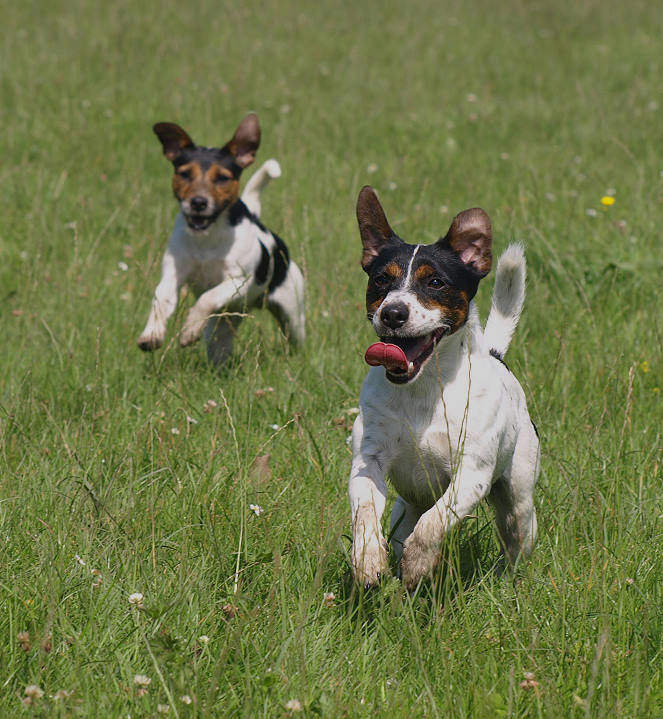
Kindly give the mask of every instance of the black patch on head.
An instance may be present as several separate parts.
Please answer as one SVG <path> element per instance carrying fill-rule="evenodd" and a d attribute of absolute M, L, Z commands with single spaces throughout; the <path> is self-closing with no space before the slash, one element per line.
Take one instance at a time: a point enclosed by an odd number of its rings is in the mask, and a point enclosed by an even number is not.
<path fill-rule="evenodd" d="M 196 146 L 192 148 L 184 148 L 173 160 L 173 164 L 176 170 L 179 166 L 194 162 L 198 164 L 204 173 L 211 165 L 216 164 L 231 171 L 235 179 L 239 179 L 242 169 L 235 161 L 234 156 L 226 148 L 209 148 L 200 146 Z"/>
<path fill-rule="evenodd" d="M 269 286 L 269 292 L 271 292 L 282 284 L 286 278 L 290 260 L 288 250 L 284 242 L 275 233 L 271 233 L 275 241 L 276 245 L 274 253 L 274 271 Z"/>
<path fill-rule="evenodd" d="M 415 246 L 400 242 L 396 244 L 387 245 L 370 263 L 365 269 L 369 277 L 366 295 L 367 307 L 379 305 L 389 292 L 397 289 L 403 285 Z M 384 271 L 392 263 L 398 265 L 402 272 L 400 277 L 392 277 Z"/>
<path fill-rule="evenodd" d="M 459 291 L 463 291 L 467 296 L 468 303 L 476 294 L 481 277 L 476 272 L 469 269 L 451 249 L 438 242 L 434 244 L 421 246 L 417 253 L 412 271 L 413 277 L 418 267 L 425 264 L 430 265 L 435 271 L 446 287 Z M 428 292 L 432 299 L 437 296 L 433 291 Z"/>
<path fill-rule="evenodd" d="M 266 282 L 269 269 L 270 255 L 267 249 L 263 243 L 260 240 L 261 258 L 259 264 L 255 270 L 254 273 L 256 284 L 261 285 Z"/>

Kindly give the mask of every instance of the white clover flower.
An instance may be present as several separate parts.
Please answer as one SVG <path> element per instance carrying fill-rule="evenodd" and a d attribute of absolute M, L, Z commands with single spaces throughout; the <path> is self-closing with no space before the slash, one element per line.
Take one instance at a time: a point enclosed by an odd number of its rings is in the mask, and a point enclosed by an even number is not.
<path fill-rule="evenodd" d="M 138 607 L 142 607 L 143 605 L 144 596 L 141 592 L 136 592 L 131 594 L 128 598 L 130 604 Z"/>
<path fill-rule="evenodd" d="M 32 685 L 26 686 L 24 692 L 26 696 L 32 700 L 40 699 L 44 695 L 44 691 L 37 685 Z"/>
<path fill-rule="evenodd" d="M 334 605 L 335 598 L 336 598 L 334 593 L 332 592 L 325 592 L 323 596 L 323 601 L 326 607 L 333 607 Z"/>
<path fill-rule="evenodd" d="M 190 424 L 198 424 L 198 420 L 188 415 L 187 414 L 186 419 L 187 423 Z"/>
<path fill-rule="evenodd" d="M 86 562 L 77 554 L 75 555 L 75 559 L 81 566 L 85 566 L 86 564 Z"/>
<path fill-rule="evenodd" d="M 134 684 L 139 687 L 145 688 L 150 684 L 152 680 L 148 676 L 141 674 L 136 674 L 134 677 Z"/>
<path fill-rule="evenodd" d="M 588 208 L 585 210 L 585 214 L 590 217 L 596 217 L 598 213 L 596 209 L 592 208 Z"/>
<path fill-rule="evenodd" d="M 203 645 L 207 645 L 209 642 L 209 637 L 206 635 L 201 635 L 198 639 L 199 643 Z"/>
<path fill-rule="evenodd" d="M 157 712 L 163 714 L 167 714 L 169 711 L 169 705 L 167 704 L 158 704 L 157 707 Z"/>
<path fill-rule="evenodd" d="M 284 706 L 284 707 L 288 712 L 293 713 L 302 711 L 302 706 L 299 700 L 293 698 L 288 701 Z"/>
<path fill-rule="evenodd" d="M 180 433 L 179 429 L 177 427 L 173 427 L 172 429 L 171 427 L 171 434 L 175 435 L 179 435 Z"/>
<path fill-rule="evenodd" d="M 260 505 L 254 504 L 250 504 L 249 507 L 250 510 L 253 511 L 256 516 L 260 516 L 264 511 L 264 510 Z"/>
<path fill-rule="evenodd" d="M 129 267 L 127 263 L 123 261 L 119 261 L 118 263 L 118 267 L 121 271 L 125 272 L 128 271 Z"/>
<path fill-rule="evenodd" d="M 189 706 L 192 702 L 192 698 L 188 695 L 183 695 L 179 698 L 181 702 Z"/>

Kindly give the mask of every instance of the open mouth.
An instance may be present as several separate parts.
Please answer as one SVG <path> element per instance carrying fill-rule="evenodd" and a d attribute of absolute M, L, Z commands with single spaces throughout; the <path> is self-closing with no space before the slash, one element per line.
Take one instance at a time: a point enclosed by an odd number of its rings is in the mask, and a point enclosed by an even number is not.
<path fill-rule="evenodd" d="M 218 213 L 211 215 L 207 215 L 185 214 L 185 218 L 188 226 L 193 230 L 200 231 L 207 229 L 218 217 Z"/>
<path fill-rule="evenodd" d="M 404 384 L 415 378 L 432 353 L 435 346 L 447 331 L 447 327 L 441 327 L 434 331 L 418 337 L 398 337 L 394 336 L 382 338 L 380 342 L 375 343 L 368 348 L 365 355 L 365 361 L 372 366 L 385 366 L 387 379 L 396 384 Z"/>

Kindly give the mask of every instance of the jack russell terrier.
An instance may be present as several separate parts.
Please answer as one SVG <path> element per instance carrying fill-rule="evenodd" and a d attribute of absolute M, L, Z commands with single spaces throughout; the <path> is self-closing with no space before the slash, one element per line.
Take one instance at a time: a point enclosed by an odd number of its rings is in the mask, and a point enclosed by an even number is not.
<path fill-rule="evenodd" d="M 362 387 L 359 413 L 352 432 L 353 458 L 349 486 L 353 533 L 352 564 L 355 580 L 366 586 L 375 585 L 388 570 L 387 547 L 380 524 L 387 498 L 387 475 L 398 493 L 391 516 L 391 540 L 404 586 L 411 592 L 422 579 L 430 576 L 440 560 L 444 535 L 474 511 L 484 497 L 492 505 L 503 550 L 510 565 L 531 553 L 538 525 L 532 496 L 539 469 L 539 437 L 528 413 L 524 391 L 503 360 L 521 312 L 525 293 L 525 260 L 522 245 L 510 244 L 498 262 L 491 311 L 484 332 L 473 299 L 480 280 L 490 272 L 492 235 L 488 215 L 477 207 L 457 214 L 446 236 L 431 245 L 408 244 L 394 234 L 373 189 L 365 186 L 358 196 L 357 215 L 363 248 L 362 267 L 368 275 L 367 314 L 380 340 L 369 347 L 364 358 L 371 367 Z"/>
<path fill-rule="evenodd" d="M 251 179 L 240 200 L 239 181 L 242 170 L 253 162 L 260 142 L 260 129 L 256 114 L 249 114 L 241 122 L 231 140 L 221 148 L 209 148 L 196 145 L 182 128 L 172 123 L 156 123 L 153 129 L 162 144 L 164 156 L 174 165 L 173 192 L 181 207 L 162 264 L 162 277 L 156 289 L 148 321 L 138 341 L 139 347 L 145 351 L 155 350 L 164 343 L 167 319 L 175 312 L 180 286 L 190 284 L 197 299 L 189 312 L 180 334 L 180 345 L 186 346 L 196 342 L 204 332 L 209 360 L 215 364 L 223 363 L 231 354 L 235 333 L 247 309 L 266 306 L 276 318 L 286 336 L 296 343 L 304 342 L 305 334 L 304 301 L 304 280 L 300 269 L 290 260 L 287 248 L 279 237 L 265 228 L 259 219 L 261 191 L 270 179 L 281 174 L 276 160 L 267 161 Z"/>

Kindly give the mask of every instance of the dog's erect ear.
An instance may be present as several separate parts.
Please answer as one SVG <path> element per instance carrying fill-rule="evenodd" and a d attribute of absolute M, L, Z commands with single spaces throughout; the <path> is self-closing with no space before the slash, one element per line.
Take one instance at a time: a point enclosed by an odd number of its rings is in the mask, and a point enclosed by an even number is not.
<path fill-rule="evenodd" d="M 226 147 L 234 157 L 237 165 L 243 169 L 253 162 L 260 143 L 260 138 L 261 134 L 258 119 L 256 114 L 250 113 L 242 120 L 235 133 L 232 139 L 227 143 Z"/>
<path fill-rule="evenodd" d="M 365 185 L 360 192 L 358 198 L 356 211 L 363 248 L 361 263 L 363 269 L 366 270 L 368 266 L 379 254 L 386 245 L 399 241 L 389 224 L 382 207 L 373 188 Z"/>
<path fill-rule="evenodd" d="M 183 149 L 195 146 L 193 142 L 189 136 L 181 127 L 174 123 L 161 122 L 163 123 L 157 123 L 153 126 L 153 130 L 161 142 L 163 147 L 163 153 L 168 160 L 172 161 L 180 154 Z"/>
<path fill-rule="evenodd" d="M 482 278 L 489 273 L 492 263 L 492 234 L 490 220 L 487 214 L 480 208 L 473 208 L 459 213 L 454 219 L 446 236 L 438 242 L 448 245 L 459 257 L 464 264 L 474 270 Z"/>

